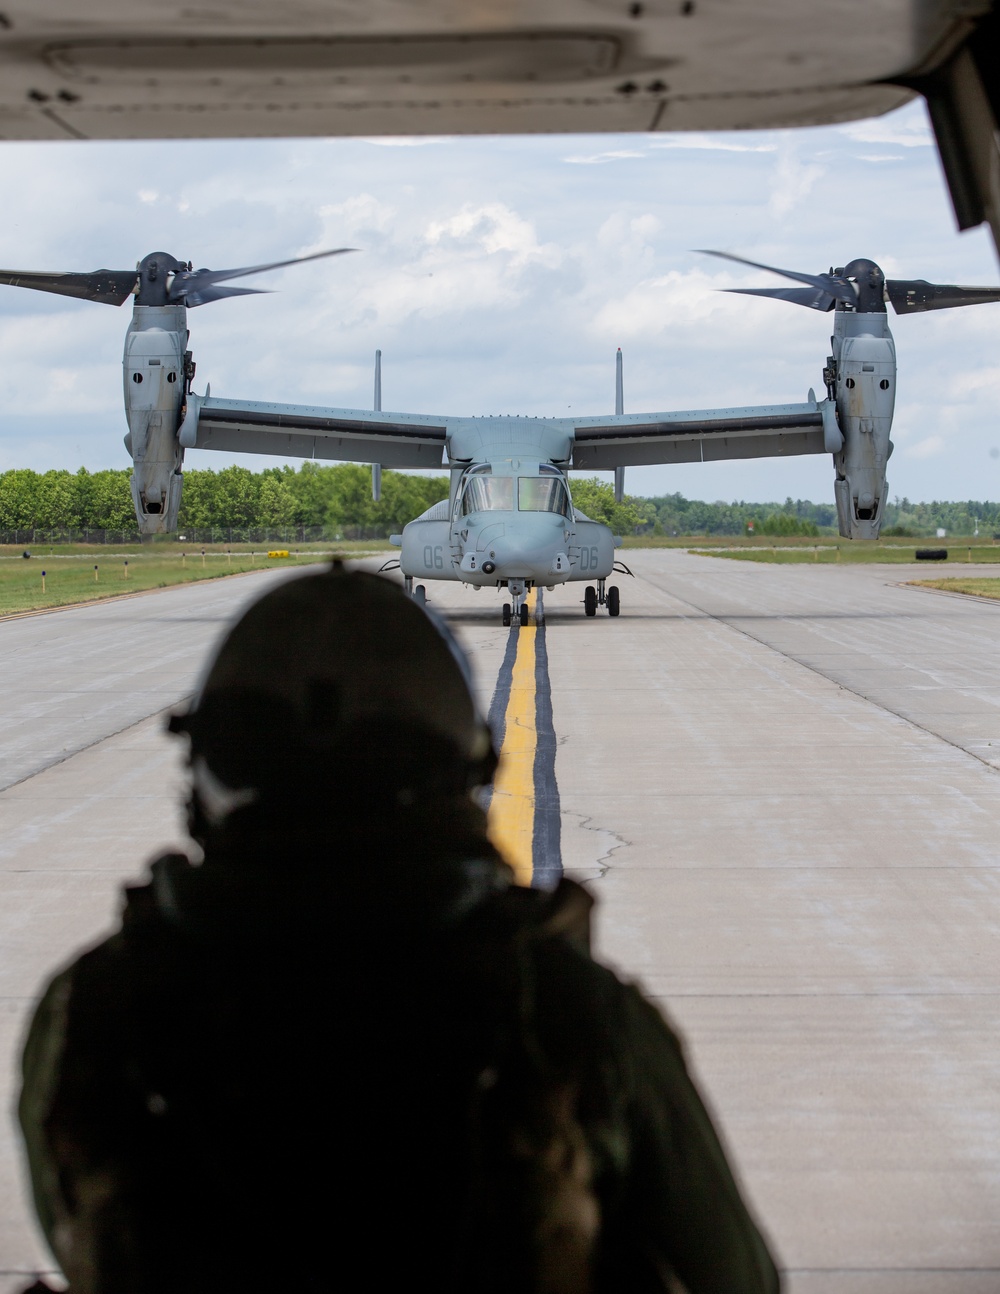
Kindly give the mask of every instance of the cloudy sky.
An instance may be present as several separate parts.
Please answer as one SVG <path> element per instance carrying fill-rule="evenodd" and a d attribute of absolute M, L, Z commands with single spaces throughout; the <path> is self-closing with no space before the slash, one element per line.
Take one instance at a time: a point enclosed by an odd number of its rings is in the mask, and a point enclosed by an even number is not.
<path fill-rule="evenodd" d="M 832 317 L 788 305 L 719 294 L 719 287 L 777 285 L 781 280 L 697 255 L 692 248 L 713 247 L 811 273 L 869 255 L 891 275 L 963 283 L 997 283 L 997 260 L 985 231 L 957 234 L 922 104 L 884 118 L 837 128 L 716 135 L 130 143 L 0 144 L 5 193 L 0 266 L 44 270 L 127 268 L 148 251 L 161 250 L 212 268 L 250 264 L 347 244 L 360 253 L 260 278 L 275 294 L 212 304 L 189 314 L 200 392 L 209 380 L 214 394 L 347 407 L 371 407 L 373 350 L 382 347 L 384 408 L 439 413 L 597 414 L 613 409 L 614 349 L 623 347 L 627 412 L 802 400 L 811 385 L 819 389 Z M 129 311 L 0 287 L 0 469 L 126 466 L 119 358 Z M 900 372 L 889 493 L 912 499 L 1000 498 L 999 358 L 1000 304 L 895 319 Z M 798 459 L 629 470 L 629 491 L 717 499 L 832 498 L 832 467 L 825 455 Z M 187 466 L 221 466 L 233 458 L 191 451 Z M 255 468 L 272 460 L 243 456 Z"/>

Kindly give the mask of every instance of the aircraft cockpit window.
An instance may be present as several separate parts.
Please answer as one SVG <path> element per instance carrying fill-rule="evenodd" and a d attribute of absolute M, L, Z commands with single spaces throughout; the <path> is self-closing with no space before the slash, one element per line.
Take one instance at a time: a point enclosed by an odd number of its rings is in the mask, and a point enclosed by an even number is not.
<path fill-rule="evenodd" d="M 466 515 L 480 511 L 501 510 L 512 511 L 514 507 L 513 498 L 513 481 L 511 477 L 476 475 L 470 474 L 466 481 L 462 502 L 462 514 Z"/>
<path fill-rule="evenodd" d="M 569 516 L 569 502 L 565 485 L 561 479 L 549 477 L 521 477 L 518 481 L 518 506 L 521 511 L 548 512 Z"/>

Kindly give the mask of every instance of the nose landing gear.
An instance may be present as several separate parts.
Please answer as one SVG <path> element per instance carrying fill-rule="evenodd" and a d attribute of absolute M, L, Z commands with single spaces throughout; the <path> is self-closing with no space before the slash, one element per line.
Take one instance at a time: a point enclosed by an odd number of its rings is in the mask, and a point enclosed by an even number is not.
<path fill-rule="evenodd" d="M 504 602 L 502 609 L 502 620 L 504 627 L 509 627 L 516 619 L 521 627 L 527 627 L 529 622 L 529 609 L 526 602 L 527 590 L 526 580 L 508 580 L 508 588 L 513 602 Z"/>

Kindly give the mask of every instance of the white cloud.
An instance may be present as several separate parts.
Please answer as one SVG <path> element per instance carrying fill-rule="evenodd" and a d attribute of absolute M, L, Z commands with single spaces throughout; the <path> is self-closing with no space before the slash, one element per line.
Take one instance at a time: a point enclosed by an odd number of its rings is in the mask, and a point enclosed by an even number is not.
<path fill-rule="evenodd" d="M 945 449 L 945 439 L 935 435 L 923 439 L 914 444 L 905 447 L 902 452 L 909 457 L 924 459 L 940 454 Z"/>
<path fill-rule="evenodd" d="M 862 143 L 888 144 L 910 148 L 933 147 L 933 133 L 922 105 L 909 108 L 883 117 L 845 124 L 837 128 L 838 133 L 852 141 Z"/>
<path fill-rule="evenodd" d="M 695 132 L 658 137 L 650 143 L 650 147 L 656 149 L 715 151 L 738 153 L 771 153 L 777 151 L 778 145 L 773 142 L 760 142 L 756 143 L 740 141 L 731 134 L 723 135 L 711 135 Z"/>
<path fill-rule="evenodd" d="M 585 165 L 599 165 L 620 160 L 645 158 L 648 154 L 639 151 L 620 149 L 585 155 L 573 155 L 562 158 L 563 162 L 570 164 Z"/>
<path fill-rule="evenodd" d="M 869 254 L 894 275 L 946 282 L 996 282 L 996 258 L 983 232 L 958 237 L 932 149 L 859 143 L 835 127 L 807 131 L 693 136 L 612 135 L 578 138 L 450 139 L 446 149 L 357 140 L 236 141 L 151 144 L 0 144 L 6 184 L 0 264 L 29 269 L 124 267 L 159 247 L 204 266 L 251 264 L 328 246 L 357 245 L 363 253 L 289 269 L 259 282 L 274 294 L 217 303 L 189 315 L 199 392 L 209 380 L 216 395 L 370 408 L 373 350 L 382 347 L 385 408 L 432 412 L 599 413 L 613 408 L 615 347 L 624 347 L 626 410 L 686 409 L 802 400 L 809 385 L 819 390 L 832 317 L 775 302 L 722 294 L 717 289 L 770 282 L 754 272 L 692 256 L 694 247 L 731 247 L 765 262 L 810 270 Z M 124 465 L 120 356 L 129 313 L 0 287 L 0 338 L 6 396 L 0 412 L 0 464 L 40 467 Z M 909 497 L 980 497 L 990 489 L 1000 378 L 995 362 L 1000 306 L 891 319 L 901 361 L 891 489 Z M 629 489 L 717 497 L 833 499 L 829 460 L 818 457 L 629 470 Z M 856 154 L 898 153 L 903 161 L 864 168 L 865 198 L 841 180 Z M 564 157 L 647 152 L 654 165 L 563 165 Z M 923 128 L 923 109 L 911 106 L 876 125 L 904 133 Z M 188 465 L 224 465 L 228 456 L 191 452 Z M 946 447 L 906 453 L 936 438 Z"/>
<path fill-rule="evenodd" d="M 407 148 L 446 145 L 455 142 L 451 137 L 425 136 L 386 136 L 384 137 L 362 137 L 362 143 L 378 147 Z"/>
<path fill-rule="evenodd" d="M 826 168 L 816 163 L 802 160 L 798 145 L 787 144 L 780 152 L 774 174 L 773 186 L 769 204 L 770 213 L 777 220 L 783 220 L 796 207 L 802 204 L 818 181 L 826 175 Z"/>
<path fill-rule="evenodd" d="M 533 224 L 505 204 L 493 202 L 478 206 L 467 204 L 457 213 L 442 220 L 431 221 L 425 232 L 426 242 L 433 246 L 476 247 L 491 256 L 501 252 L 510 254 L 510 267 L 517 269 L 534 260 L 550 266 L 558 265 L 563 254 L 556 243 L 540 244 Z"/>

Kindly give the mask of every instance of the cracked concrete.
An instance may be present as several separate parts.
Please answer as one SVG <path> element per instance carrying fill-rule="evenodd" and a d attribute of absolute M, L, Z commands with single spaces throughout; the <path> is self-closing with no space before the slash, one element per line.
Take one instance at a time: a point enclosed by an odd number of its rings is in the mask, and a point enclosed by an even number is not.
<path fill-rule="evenodd" d="M 996 680 L 997 606 L 928 598 L 918 590 L 888 586 L 879 569 L 760 566 L 651 551 L 628 554 L 638 580 L 625 582 L 621 620 L 583 620 L 569 596 L 548 595 L 548 639 L 566 860 L 586 874 L 600 901 L 595 918 L 597 948 L 629 978 L 637 978 L 678 1024 L 752 1199 L 773 1239 L 792 1294 L 902 1294 L 917 1290 L 972 1294 L 1000 1286 L 1000 1069 L 994 1040 L 1000 1031 L 1000 790 L 989 743 L 1000 745 L 1000 688 Z M 629 842 L 601 867 L 602 835 Z"/>
<path fill-rule="evenodd" d="M 677 1021 L 748 1192 L 776 1246 L 791 1294 L 979 1294 L 1000 1286 L 1000 1063 L 1000 867 L 1000 685 L 995 665 L 999 607 L 892 587 L 872 568 L 759 566 L 653 551 L 628 554 L 638 579 L 623 581 L 622 617 L 583 617 L 578 586 L 545 595 L 564 865 L 598 895 L 597 946 L 628 978 L 637 978 Z M 5 714 L 15 716 L 0 744 L 22 781 L 0 796 L 0 1102 L 12 1099 L 14 1054 L 33 997 L 47 972 L 113 921 L 119 884 L 179 835 L 177 754 L 155 718 L 135 723 L 182 695 L 233 607 L 184 607 L 177 590 L 109 608 L 101 631 L 87 621 L 99 608 L 36 618 L 31 637 L 0 624 Z M 506 643 L 497 598 L 430 583 L 433 605 L 446 612 L 472 654 L 481 707 L 486 712 Z M 0 1134 L 0 1292 L 7 1294 L 44 1260 L 24 1202 L 13 1129 Z"/>
<path fill-rule="evenodd" d="M 629 847 L 630 843 L 625 837 L 605 827 L 596 825 L 591 816 L 584 817 L 564 807 L 561 812 L 562 824 L 562 856 L 564 873 L 573 879 L 582 882 L 599 880 L 606 876 L 613 864 L 618 851 Z"/>

